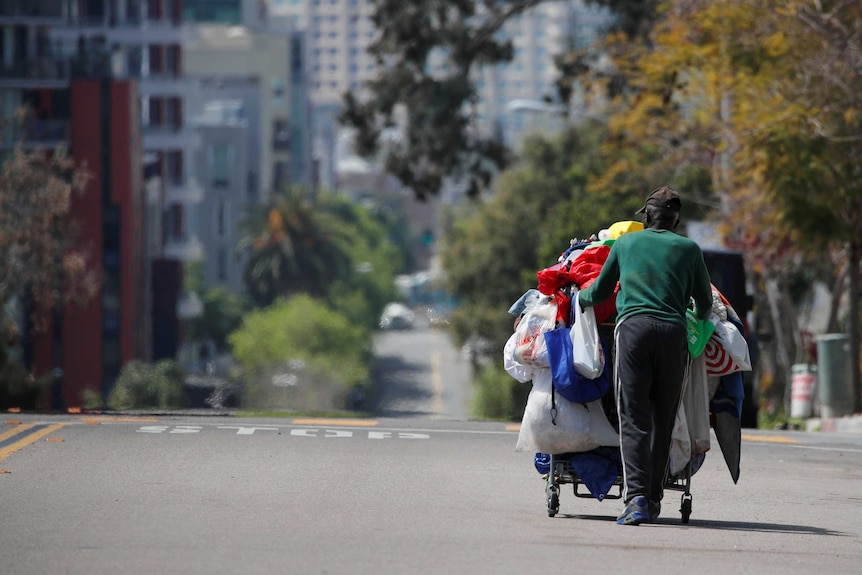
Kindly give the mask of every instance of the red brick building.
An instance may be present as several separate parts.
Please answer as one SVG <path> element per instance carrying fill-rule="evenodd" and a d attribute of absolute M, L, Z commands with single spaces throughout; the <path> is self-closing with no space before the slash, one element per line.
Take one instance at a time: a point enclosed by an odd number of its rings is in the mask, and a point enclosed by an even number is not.
<path fill-rule="evenodd" d="M 135 81 L 104 79 L 72 80 L 69 90 L 70 113 L 69 118 L 70 149 L 77 165 L 86 167 L 91 175 L 86 193 L 74 196 L 70 215 L 77 223 L 76 244 L 88 253 L 91 262 L 100 268 L 102 290 L 85 306 L 68 305 L 59 313 L 48 332 L 35 334 L 32 343 L 32 365 L 36 373 L 55 371 L 55 384 L 45 406 L 56 409 L 81 405 L 83 391 L 88 388 L 105 393 L 109 391 L 123 364 L 134 358 L 143 358 L 146 351 L 145 333 L 147 285 L 145 280 L 142 159 L 137 87 Z M 45 91 L 42 112 L 46 112 L 44 104 L 52 94 Z"/>

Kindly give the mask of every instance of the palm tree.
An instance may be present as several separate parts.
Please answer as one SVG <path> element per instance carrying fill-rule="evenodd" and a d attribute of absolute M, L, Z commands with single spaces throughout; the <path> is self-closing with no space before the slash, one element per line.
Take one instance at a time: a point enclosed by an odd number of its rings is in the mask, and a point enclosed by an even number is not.
<path fill-rule="evenodd" d="M 323 297 L 328 293 L 331 280 L 336 277 L 343 278 L 353 273 L 348 230 L 344 222 L 334 214 L 311 202 L 302 187 L 292 187 L 274 196 L 267 205 L 252 210 L 243 225 L 244 233 L 237 249 L 249 252 L 244 272 L 244 279 L 250 295 L 257 305 L 267 306 L 279 297 L 302 293 Z"/>

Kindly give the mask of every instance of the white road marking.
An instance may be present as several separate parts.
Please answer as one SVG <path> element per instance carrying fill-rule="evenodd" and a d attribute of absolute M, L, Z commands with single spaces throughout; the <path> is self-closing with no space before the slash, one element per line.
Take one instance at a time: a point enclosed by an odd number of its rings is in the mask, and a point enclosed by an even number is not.
<path fill-rule="evenodd" d="M 303 428 L 291 428 L 288 435 L 298 437 L 327 438 L 347 438 L 358 437 L 364 433 L 368 439 L 430 439 L 430 434 L 403 431 L 357 430 L 314 428 L 301 427 Z M 161 426 L 143 426 L 135 430 L 140 433 L 159 434 L 163 433 L 178 434 L 200 433 L 205 427 L 201 426 L 182 425 L 172 426 L 159 425 Z M 242 435 L 246 436 L 253 435 L 258 431 L 280 431 L 283 427 L 275 426 L 230 426 L 218 425 L 215 429 L 236 430 L 236 435 Z"/>
<path fill-rule="evenodd" d="M 237 429 L 237 435 L 251 435 L 255 433 L 255 431 L 279 431 L 278 427 L 270 427 L 242 426 L 218 426 L 219 429 Z"/>

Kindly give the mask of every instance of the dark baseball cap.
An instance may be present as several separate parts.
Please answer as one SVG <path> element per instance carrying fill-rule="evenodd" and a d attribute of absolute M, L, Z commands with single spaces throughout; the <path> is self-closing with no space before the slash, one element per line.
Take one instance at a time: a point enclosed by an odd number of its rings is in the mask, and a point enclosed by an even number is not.
<path fill-rule="evenodd" d="M 644 202 L 644 206 L 634 213 L 639 214 L 643 213 L 648 205 L 658 206 L 670 209 L 678 212 L 681 208 L 681 201 L 678 192 L 669 187 L 664 186 L 651 192 Z"/>

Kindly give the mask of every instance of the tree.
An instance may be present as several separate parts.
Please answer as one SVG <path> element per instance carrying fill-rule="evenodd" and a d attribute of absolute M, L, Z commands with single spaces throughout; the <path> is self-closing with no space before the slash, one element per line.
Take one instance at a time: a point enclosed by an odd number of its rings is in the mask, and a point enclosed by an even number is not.
<path fill-rule="evenodd" d="M 202 290 L 203 310 L 200 315 L 187 320 L 188 336 L 190 340 L 201 342 L 211 340 L 215 346 L 217 351 L 224 351 L 227 347 L 227 337 L 241 325 L 243 316 L 249 307 L 247 300 L 244 296 L 232 293 L 222 286 Z"/>
<path fill-rule="evenodd" d="M 89 176 L 84 168 L 77 168 L 62 146 L 52 152 L 28 151 L 19 144 L 4 164 L 0 173 L 0 277 L 4 278 L 0 286 L 0 304 L 5 305 L 13 296 L 23 300 L 32 297 L 34 318 L 41 325 L 57 303 L 86 300 L 95 293 L 97 283 L 95 273 L 87 267 L 86 253 L 71 248 L 76 231 L 75 224 L 69 217 L 72 195 L 83 192 Z"/>
<path fill-rule="evenodd" d="M 855 412 L 862 412 L 862 382 L 860 378 L 860 312 L 862 305 L 860 286 L 860 268 L 862 264 L 862 135 L 862 60 L 846 55 L 862 53 L 862 39 L 859 34 L 862 9 L 858 2 L 844 1 L 826 3 L 791 2 L 782 30 L 792 47 L 788 52 L 794 74 L 780 84 L 783 97 L 788 101 L 786 121 L 768 127 L 753 138 L 760 151 L 757 157 L 771 198 L 782 206 L 786 218 L 806 240 L 825 249 L 836 246 L 844 253 L 849 301 L 847 323 L 850 345 L 851 381 Z"/>
<path fill-rule="evenodd" d="M 249 255 L 244 272 L 244 279 L 252 299 L 260 306 L 270 305 L 278 297 L 301 293 L 324 295 L 332 278 L 351 274 L 352 260 L 349 253 L 349 238 L 344 232 L 341 223 L 329 213 L 318 209 L 301 187 L 294 187 L 275 195 L 269 204 L 253 211 L 243 225 L 244 233 L 238 245 L 238 250 L 249 250 Z"/>
<path fill-rule="evenodd" d="M 352 263 L 349 270 L 343 273 L 330 275 L 327 298 L 333 308 L 356 323 L 370 329 L 376 329 L 380 315 L 386 304 L 398 297 L 394 277 L 405 270 L 405 253 L 390 240 L 389 231 L 381 220 L 367 207 L 359 204 L 344 196 L 333 194 L 324 194 L 319 199 L 318 208 L 332 215 L 338 222 L 347 242 L 346 248 Z"/>
<path fill-rule="evenodd" d="M 85 250 L 74 248 L 75 224 L 69 216 L 73 194 L 83 193 L 88 176 L 85 167 L 76 168 L 63 147 L 50 151 L 29 151 L 19 142 L 0 170 L 0 404 L 24 406 L 35 403 L 38 393 L 50 383 L 50 378 L 30 373 L 20 362 L 11 360 L 9 351 L 19 343 L 19 321 L 40 331 L 46 328 L 52 313 L 59 305 L 83 303 L 92 298 L 98 288 L 98 274 L 90 267 Z M 27 116 L 23 110 L 19 115 L 20 122 Z M 6 315 L 17 308 L 15 315 Z"/>
<path fill-rule="evenodd" d="M 256 310 L 245 316 L 241 327 L 229 336 L 229 342 L 234 356 L 243 368 L 246 387 L 245 402 L 256 407 L 294 407 L 296 401 L 310 402 L 309 407 L 316 409 L 336 407 L 340 408 L 367 385 L 372 355 L 370 331 L 363 326 L 353 323 L 348 318 L 334 310 L 323 300 L 300 294 L 287 299 L 280 299 L 267 309 Z M 279 401 L 288 401 L 291 405 L 279 405 Z"/>
<path fill-rule="evenodd" d="M 84 303 L 94 296 L 99 284 L 97 272 L 91 267 L 85 250 L 74 246 L 76 223 L 69 217 L 73 195 L 83 193 L 88 177 L 85 167 L 76 167 L 63 146 L 51 151 L 27 150 L 24 143 L 18 143 L 0 170 L 0 337 L 0 370 L 5 370 L 8 356 L 7 347 L 17 344 L 17 320 L 25 321 L 37 330 L 46 329 L 52 313 L 58 305 Z M 20 318 L 7 317 L 6 313 L 16 301 L 24 316 Z M 9 373 L 22 371 L 8 365 Z"/>
<path fill-rule="evenodd" d="M 320 194 L 312 204 L 301 190 L 293 190 L 250 217 L 244 224 L 247 232 L 238 247 L 250 251 L 245 270 L 245 278 L 251 297 L 259 307 L 265 307 L 281 297 L 303 294 L 328 299 L 334 308 L 352 320 L 369 328 L 374 327 L 385 304 L 396 298 L 395 275 L 404 269 L 403 254 L 389 240 L 386 227 L 366 208 L 343 196 L 329 193 Z"/>
<path fill-rule="evenodd" d="M 718 195 L 714 217 L 721 221 L 729 244 L 742 248 L 762 284 L 761 295 L 777 345 L 775 375 L 787 382 L 792 363 L 800 359 L 801 348 L 792 287 L 802 276 L 814 280 L 816 271 L 827 285 L 836 284 L 835 301 L 841 292 L 841 281 L 834 282 L 834 268 L 811 264 L 845 254 L 850 272 L 851 302 L 858 302 L 858 272 L 860 231 L 858 169 L 859 62 L 845 55 L 858 53 L 859 3 L 747 2 L 716 0 L 681 0 L 667 4 L 649 40 L 633 47 L 630 41 L 613 38 L 604 45 L 615 58 L 613 69 L 627 71 L 626 89 L 616 91 L 610 124 L 617 135 L 609 150 L 616 163 L 595 185 L 610 189 L 630 176 L 644 156 L 656 166 L 691 166 L 700 171 L 711 170 L 710 186 Z M 853 303 L 848 321 L 854 365 L 858 365 L 858 311 Z M 593 76 L 602 81 L 601 69 Z"/>
<path fill-rule="evenodd" d="M 386 142 L 384 168 L 422 199 L 436 195 L 446 180 L 465 181 L 468 195 L 475 197 L 488 187 L 493 177 L 510 162 L 510 155 L 498 134 L 479 132 L 472 109 L 478 97 L 473 76 L 480 67 L 504 64 L 513 58 L 513 45 L 502 29 L 508 21 L 540 4 L 545 0 L 430 0 L 419 3 L 405 3 L 399 0 L 378 0 L 372 18 L 380 34 L 369 50 L 382 70 L 377 78 L 367 83 L 368 99 L 361 99 L 354 93 L 345 94 L 341 122 L 356 130 L 357 151 L 367 157 L 380 151 L 381 136 L 395 128 L 403 134 Z M 617 27 L 630 36 L 644 33 L 655 14 L 655 0 L 622 1 L 618 0 L 594 0 L 594 4 L 612 7 L 618 15 Z M 446 64 L 437 71 L 431 68 L 431 59 L 442 56 Z"/>
<path fill-rule="evenodd" d="M 513 319 L 505 310 L 527 290 L 537 286 L 536 272 L 555 263 L 572 238 L 586 238 L 617 221 L 631 219 L 636 207 L 629 203 L 620 203 L 615 196 L 589 192 L 587 183 L 604 169 L 599 150 L 608 131 L 602 123 L 591 123 L 578 130 L 569 130 L 553 140 L 537 135 L 528 140 L 522 161 L 500 174 L 494 195 L 466 205 L 447 231 L 441 251 L 448 289 L 460 303 L 450 318 L 451 329 L 459 345 L 472 341 L 485 343 L 477 349 L 476 366 L 479 372 L 478 382 L 484 388 L 479 397 L 500 397 L 502 388 L 509 390 L 499 407 L 514 409 L 505 416 L 516 419 L 529 390 L 498 369 L 503 346 L 512 333 Z"/>

